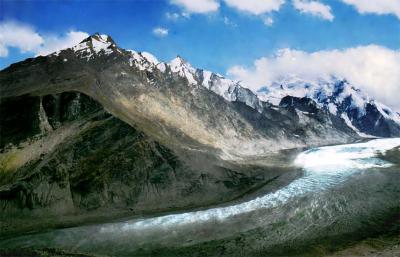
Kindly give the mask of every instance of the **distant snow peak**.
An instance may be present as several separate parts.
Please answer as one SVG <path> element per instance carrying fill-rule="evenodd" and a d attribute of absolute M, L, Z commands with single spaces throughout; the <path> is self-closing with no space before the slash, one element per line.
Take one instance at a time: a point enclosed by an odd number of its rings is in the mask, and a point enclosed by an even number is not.
<path fill-rule="evenodd" d="M 199 83 L 198 82 L 195 78 L 196 69 L 191 66 L 192 65 L 178 55 L 178 56 L 169 62 L 169 65 L 171 69 L 171 71 L 177 73 L 182 77 L 186 78 L 191 85 L 196 85 Z"/>
<path fill-rule="evenodd" d="M 192 66 L 190 63 L 189 63 L 184 59 L 180 56 L 179 55 L 173 59 L 169 62 L 170 67 L 173 72 L 177 72 L 183 69 L 186 69 L 193 73 L 196 71 Z"/>
<path fill-rule="evenodd" d="M 131 57 L 130 55 L 129 62 L 130 66 L 134 66 L 138 68 L 140 70 L 146 70 L 151 71 L 155 68 L 158 63 L 158 60 L 154 56 L 149 53 L 145 52 L 137 52 L 133 50 L 128 50 L 129 53 L 130 51 Z"/>
<path fill-rule="evenodd" d="M 347 80 L 334 77 L 326 78 L 322 78 L 315 80 L 307 80 L 292 76 L 278 79 L 264 90 L 258 92 L 260 99 L 269 102 L 274 105 L 279 105 L 280 101 L 286 96 L 291 96 L 301 98 L 307 97 L 313 100 L 317 103 L 318 108 L 326 110 L 333 115 L 342 118 L 348 126 L 361 136 L 365 137 L 378 131 L 377 127 L 382 125 L 382 117 L 385 122 L 391 121 L 400 126 L 400 116 L 388 107 L 372 99 L 358 88 L 350 84 Z M 375 124 L 371 124 L 372 119 Z"/>
<path fill-rule="evenodd" d="M 228 79 L 221 75 L 210 71 L 199 69 L 194 68 L 193 66 L 180 56 L 178 56 L 168 63 L 168 64 L 172 72 L 177 73 L 178 75 L 187 79 L 190 85 L 200 85 L 204 87 L 222 97 L 226 100 L 232 102 L 241 102 L 253 108 L 262 113 L 262 103 L 258 97 L 250 90 L 241 86 L 239 82 L 232 80 Z"/>

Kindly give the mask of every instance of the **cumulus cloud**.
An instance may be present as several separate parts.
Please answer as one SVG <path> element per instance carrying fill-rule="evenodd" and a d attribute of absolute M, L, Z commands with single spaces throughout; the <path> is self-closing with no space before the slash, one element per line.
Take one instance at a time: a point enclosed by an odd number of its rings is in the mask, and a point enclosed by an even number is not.
<path fill-rule="evenodd" d="M 0 23 L 0 57 L 8 57 L 8 48 L 12 47 L 19 49 L 23 53 L 30 52 L 36 55 L 46 55 L 59 50 L 73 46 L 89 36 L 87 33 L 79 31 L 70 31 L 61 36 L 55 35 L 41 35 L 32 27 L 26 24 L 12 21 L 7 21 Z"/>
<path fill-rule="evenodd" d="M 331 7 L 328 5 L 323 4 L 317 1 L 301 0 L 293 0 L 293 6 L 302 13 L 311 14 L 311 15 L 319 17 L 326 20 L 332 21 L 334 18 L 334 16 L 331 11 Z"/>
<path fill-rule="evenodd" d="M 201 13 L 203 14 L 216 11 L 220 8 L 220 3 L 224 2 L 226 6 L 248 14 L 261 17 L 265 25 L 269 26 L 273 26 L 273 19 L 267 15 L 274 11 L 279 11 L 282 5 L 285 4 L 286 0 L 195 0 L 170 0 L 170 3 L 181 7 L 185 11 L 187 16 L 191 13 Z M 314 0 L 293 0 L 293 4 L 296 9 L 303 13 L 306 13 L 320 17 L 324 19 L 332 21 L 334 17 L 329 6 Z M 179 19 L 182 15 L 178 13 L 171 13 L 167 12 L 166 15 L 167 19 L 175 21 Z"/>
<path fill-rule="evenodd" d="M 285 2 L 285 0 L 224 0 L 227 5 L 229 6 L 237 9 L 251 14 L 258 15 L 266 13 L 273 11 L 278 11 L 280 8 Z"/>
<path fill-rule="evenodd" d="M 167 36 L 169 32 L 168 29 L 160 27 L 157 27 L 153 29 L 153 34 L 158 37 L 165 37 Z"/>
<path fill-rule="evenodd" d="M 0 57 L 4 57 L 8 56 L 8 48 L 11 47 L 18 48 L 22 52 L 30 52 L 34 51 L 40 47 L 44 43 L 44 39 L 31 27 L 27 25 L 11 21 L 6 21 L 1 23 L 0 24 Z"/>
<path fill-rule="evenodd" d="M 227 75 L 237 80 L 241 80 L 244 85 L 255 91 L 259 89 L 263 86 L 267 86 L 277 79 L 287 76 L 296 76 L 308 80 L 314 80 L 318 78 L 324 78 L 329 79 L 332 75 L 341 78 L 346 78 L 349 82 L 362 89 L 376 99 L 400 111 L 399 91 L 400 93 L 400 50 L 392 50 L 381 46 L 373 45 L 367 45 L 341 50 L 319 51 L 311 53 L 292 49 L 281 49 L 274 56 L 257 59 L 252 67 L 234 66 L 229 69 Z"/>
<path fill-rule="evenodd" d="M 186 12 L 191 13 L 205 13 L 214 12 L 218 10 L 220 5 L 218 1 L 214 0 L 172 0 L 169 2 L 180 7 L 184 9 Z"/>
<path fill-rule="evenodd" d="M 342 0 L 342 2 L 353 6 L 356 8 L 358 12 L 363 14 L 368 13 L 373 13 L 381 15 L 386 14 L 392 14 L 396 16 L 400 19 L 400 1 L 398 0 L 374 0 L 376 1 L 370 0 Z"/>

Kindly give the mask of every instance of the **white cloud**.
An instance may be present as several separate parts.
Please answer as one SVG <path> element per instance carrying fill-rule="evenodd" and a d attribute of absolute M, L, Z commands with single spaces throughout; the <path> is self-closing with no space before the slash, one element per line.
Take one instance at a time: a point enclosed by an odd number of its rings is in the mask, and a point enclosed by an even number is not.
<path fill-rule="evenodd" d="M 8 55 L 8 50 L 6 46 L 2 44 L 0 44 L 0 57 L 7 57 Z"/>
<path fill-rule="evenodd" d="M 46 55 L 58 50 L 70 47 L 78 43 L 85 38 L 89 36 L 87 33 L 79 31 L 70 31 L 63 36 L 49 35 L 41 35 L 32 27 L 26 24 L 12 21 L 8 21 L 0 23 L 0 57 L 8 57 L 8 48 L 11 47 L 19 49 L 23 53 L 30 52 L 36 55 Z"/>
<path fill-rule="evenodd" d="M 165 14 L 167 16 L 165 17 L 169 20 L 176 21 L 182 16 L 178 13 L 172 13 L 168 12 Z"/>
<path fill-rule="evenodd" d="M 265 57 L 255 60 L 253 67 L 234 66 L 229 69 L 227 74 L 237 80 L 241 80 L 246 86 L 255 91 L 263 86 L 267 86 L 276 80 L 283 76 L 297 76 L 301 78 L 312 80 L 319 78 L 328 78 L 332 75 L 341 78 L 345 78 L 351 83 L 362 89 L 378 100 L 400 111 L 399 91 L 400 93 L 400 50 L 392 50 L 381 46 L 373 45 L 368 45 L 340 50 L 320 51 L 308 53 L 303 51 L 288 49 L 280 49 L 275 56 L 269 57 Z"/>
<path fill-rule="evenodd" d="M 268 26 L 272 26 L 274 22 L 274 21 L 271 17 L 267 17 L 263 20 L 264 22 L 264 24 Z"/>
<path fill-rule="evenodd" d="M 223 19 L 224 24 L 228 26 L 235 27 L 237 27 L 237 24 L 229 19 L 228 17 L 224 16 Z"/>
<path fill-rule="evenodd" d="M 45 38 L 43 45 L 41 46 L 35 51 L 37 55 L 47 55 L 56 51 L 59 50 L 71 47 L 77 44 L 89 36 L 89 34 L 85 32 L 79 31 L 72 31 L 72 30 L 61 36 L 60 36 L 51 35 L 43 37 Z"/>
<path fill-rule="evenodd" d="M 386 14 L 391 14 L 396 15 L 400 20 L 400 1 L 398 0 L 341 0 L 345 3 L 353 6 L 356 8 L 358 12 L 363 14 L 368 13 L 373 13 L 381 15 Z"/>
<path fill-rule="evenodd" d="M 331 21 L 335 18 L 331 11 L 331 7 L 328 5 L 323 4 L 317 1 L 303 0 L 293 0 L 293 3 L 294 7 L 302 13 L 305 13 L 313 15 L 321 18 L 327 20 Z"/>
<path fill-rule="evenodd" d="M 177 12 L 167 12 L 165 15 L 168 20 L 173 21 L 177 21 L 181 19 L 190 18 L 190 14 L 186 12 L 179 13 Z"/>
<path fill-rule="evenodd" d="M 168 29 L 160 27 L 155 28 L 153 30 L 153 34 L 157 36 L 158 37 L 163 37 L 167 36 L 169 32 Z"/>
<path fill-rule="evenodd" d="M 8 56 L 8 47 L 14 47 L 20 49 L 21 52 L 31 52 L 40 47 L 40 45 L 44 43 L 44 39 L 28 25 L 15 22 L 11 21 L 8 21 L 0 23 L 0 57 L 4 57 Z"/>
<path fill-rule="evenodd" d="M 218 1 L 214 0 L 170 0 L 170 4 L 171 3 L 180 7 L 184 9 L 186 12 L 191 13 L 205 13 L 214 12 L 218 10 L 220 5 Z"/>
<path fill-rule="evenodd" d="M 247 12 L 251 14 L 258 15 L 266 13 L 273 11 L 277 11 L 280 9 L 281 5 L 285 3 L 285 0 L 224 0 L 227 5 L 231 7 L 235 8 L 241 11 Z"/>

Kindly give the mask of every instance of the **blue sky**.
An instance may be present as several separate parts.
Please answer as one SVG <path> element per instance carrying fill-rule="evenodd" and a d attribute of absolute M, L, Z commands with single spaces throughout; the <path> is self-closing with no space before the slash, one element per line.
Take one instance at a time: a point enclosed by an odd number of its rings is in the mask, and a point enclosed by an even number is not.
<path fill-rule="evenodd" d="M 3 53 L 0 59 L 0 69 L 12 63 L 37 55 L 39 50 L 33 46 L 21 50 L 23 43 L 2 42 L 1 31 L 7 24 L 12 23 L 17 26 L 25 26 L 42 38 L 41 44 L 45 49 L 48 38 L 55 38 L 61 42 L 69 31 L 79 31 L 91 34 L 98 32 L 111 35 L 120 47 L 140 51 L 147 51 L 155 55 L 159 60 L 168 61 L 179 54 L 186 59 L 194 66 L 229 75 L 237 79 L 246 80 L 245 73 L 257 76 L 257 61 L 266 58 L 270 61 L 279 53 L 280 49 L 288 49 L 309 54 L 324 51 L 343 51 L 346 55 L 346 49 L 374 45 L 397 56 L 400 45 L 400 5 L 398 0 L 381 0 L 389 3 L 382 7 L 369 5 L 373 0 L 250 0 L 160 0 L 148 1 L 144 0 L 128 1 L 26 1 L 0 0 L 0 47 L 7 48 L 7 54 Z M 267 83 L 260 81 L 255 87 Z"/>

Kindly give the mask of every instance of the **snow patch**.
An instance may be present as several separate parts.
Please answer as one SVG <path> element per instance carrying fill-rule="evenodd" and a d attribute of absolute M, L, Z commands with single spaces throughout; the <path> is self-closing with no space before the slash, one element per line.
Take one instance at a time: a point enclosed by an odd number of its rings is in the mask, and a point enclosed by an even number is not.
<path fill-rule="evenodd" d="M 163 61 L 162 63 L 157 64 L 157 68 L 162 72 L 164 73 L 166 70 L 166 65 Z"/>
<path fill-rule="evenodd" d="M 377 108 L 382 115 L 387 119 L 389 119 L 395 122 L 395 123 L 400 124 L 400 115 L 394 111 L 392 110 L 388 107 L 381 103 L 374 101 L 374 103 Z"/>
<path fill-rule="evenodd" d="M 328 111 L 334 115 L 337 115 L 337 106 L 335 104 L 331 103 L 329 103 L 327 107 L 328 107 Z"/>
<path fill-rule="evenodd" d="M 107 42 L 108 36 L 104 35 L 101 35 L 97 38 L 99 39 L 95 38 L 92 37 L 91 40 L 93 47 L 94 52 L 97 53 L 101 52 L 103 50 L 106 54 L 110 54 L 112 51 L 113 50 L 108 48 L 113 44 L 111 42 Z"/>
<path fill-rule="evenodd" d="M 141 54 L 144 58 L 148 59 L 146 60 L 152 64 L 157 65 L 159 62 L 157 58 L 153 55 L 147 52 L 141 52 Z"/>
<path fill-rule="evenodd" d="M 182 77 L 186 78 L 191 85 L 197 85 L 198 83 L 196 80 L 194 75 L 196 71 L 191 65 L 180 57 L 179 56 L 170 61 L 169 65 L 171 69 L 172 72 L 177 73 Z"/>

